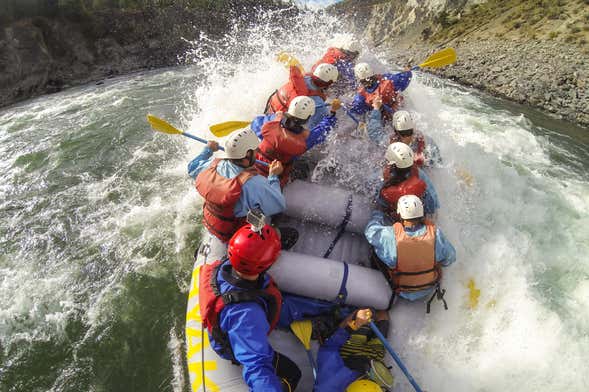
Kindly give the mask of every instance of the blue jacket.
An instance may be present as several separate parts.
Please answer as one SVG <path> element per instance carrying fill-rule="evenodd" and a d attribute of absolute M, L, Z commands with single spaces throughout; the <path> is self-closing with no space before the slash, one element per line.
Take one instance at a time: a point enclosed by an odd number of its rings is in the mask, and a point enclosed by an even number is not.
<path fill-rule="evenodd" d="M 308 150 L 319 144 L 324 142 L 331 131 L 335 126 L 337 122 L 336 116 L 329 115 L 323 118 L 318 125 L 310 129 L 310 134 L 306 141 L 307 149 Z M 255 117 L 251 124 L 251 128 L 256 134 L 258 138 L 263 139 L 262 131 L 262 127 L 266 122 L 273 121 L 277 115 L 274 114 L 267 115 L 263 115 Z"/>
<path fill-rule="evenodd" d="M 243 185 L 240 197 L 234 208 L 234 214 L 237 218 L 246 216 L 249 210 L 258 208 L 262 210 L 265 216 L 271 216 L 280 213 L 285 210 L 286 206 L 285 198 L 282 194 L 278 177 L 274 176 L 265 177 L 260 175 L 256 175 L 249 180 Z M 200 154 L 191 161 L 188 165 L 188 173 L 194 180 L 200 172 L 209 167 L 213 160 L 213 152 L 210 148 L 205 147 Z M 217 173 L 225 177 L 230 179 L 235 177 L 245 169 L 234 164 L 228 160 L 221 160 L 217 167 Z"/>
<path fill-rule="evenodd" d="M 390 136 L 385 132 L 384 127 L 382 120 L 382 114 L 380 110 L 372 109 L 367 116 L 368 118 L 366 124 L 368 137 L 375 143 L 382 146 L 389 146 Z"/>
<path fill-rule="evenodd" d="M 381 75 L 385 78 L 392 81 L 395 87 L 395 91 L 404 91 L 408 86 L 411 80 L 412 76 L 412 71 L 406 71 L 400 73 L 390 74 L 390 73 Z M 354 97 L 353 101 L 350 107 L 350 110 L 353 114 L 362 115 L 369 111 L 373 109 L 371 105 L 368 104 L 363 96 L 357 93 Z M 369 88 L 366 88 L 366 91 L 370 93 L 374 92 L 378 86 L 378 83 L 375 84 Z"/>
<path fill-rule="evenodd" d="M 318 125 L 324 117 L 329 115 L 329 110 L 323 99 L 319 96 L 310 96 L 315 103 L 315 112 L 307 122 L 307 128 L 312 129 Z M 321 90 L 314 83 L 311 76 L 306 75 L 304 78 L 306 85 L 308 89 L 316 91 Z"/>
<path fill-rule="evenodd" d="M 345 329 L 340 327 L 336 331 L 319 349 L 317 356 L 317 367 L 318 365 L 317 377 L 314 387 L 314 392 L 344 392 L 349 385 L 361 376 L 361 374 L 346 367 L 340 354 L 340 349 L 351 336 Z"/>
<path fill-rule="evenodd" d="M 273 364 L 274 351 L 268 341 L 268 333 L 270 326 L 267 320 L 266 311 L 259 302 L 245 302 L 226 305 L 219 314 L 219 326 L 227 335 L 236 360 L 243 365 L 242 372 L 243 378 L 251 391 L 282 392 L 281 382 L 275 372 Z M 217 274 L 220 293 L 222 294 L 230 290 L 241 289 L 228 283 L 223 277 L 222 269 L 226 266 L 231 264 L 227 260 Z M 211 346 L 217 353 L 221 348 L 209 333 Z M 270 278 L 266 275 L 263 287 L 267 287 Z"/>
<path fill-rule="evenodd" d="M 440 206 L 439 199 L 436 191 L 434 186 L 429 177 L 424 170 L 418 168 L 419 178 L 423 180 L 426 184 L 426 188 L 425 193 L 423 198 L 424 210 L 425 214 L 434 214 Z M 388 207 L 388 205 L 381 197 L 379 192 L 377 201 L 381 206 Z"/>
<path fill-rule="evenodd" d="M 373 246 L 377 256 L 390 268 L 394 268 L 397 264 L 397 244 L 392 223 L 388 217 L 386 217 L 382 211 L 376 210 L 372 212 L 372 217 L 365 229 L 365 235 L 369 243 Z M 435 260 L 445 267 L 456 261 L 456 252 L 453 246 L 446 238 L 440 229 L 436 226 L 435 255 Z M 407 293 L 400 293 L 400 296 L 411 301 L 424 297 L 432 293 L 433 289 L 429 289 Z M 412 237 L 424 235 L 426 229 L 424 225 L 419 225 L 411 228 L 405 228 L 406 234 Z"/>

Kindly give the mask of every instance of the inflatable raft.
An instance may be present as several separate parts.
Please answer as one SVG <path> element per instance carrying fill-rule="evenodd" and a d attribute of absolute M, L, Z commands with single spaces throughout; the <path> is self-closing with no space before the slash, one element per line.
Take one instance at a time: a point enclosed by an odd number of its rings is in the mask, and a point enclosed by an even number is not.
<path fill-rule="evenodd" d="M 292 249 L 282 252 L 280 257 L 269 271 L 282 291 L 328 301 L 342 300 L 349 305 L 382 309 L 388 306 L 392 292 L 386 280 L 379 271 L 369 268 L 370 248 L 364 237 L 363 231 L 370 217 L 371 206 L 366 197 L 357 195 L 349 191 L 297 180 L 289 184 L 284 191 L 287 202 L 287 209 L 280 221 L 280 226 L 295 227 L 299 232 L 299 239 Z M 199 304 L 199 270 L 203 264 L 213 262 L 225 256 L 226 246 L 215 237 L 204 231 L 193 269 L 187 307 L 186 328 L 187 360 L 192 392 L 218 391 L 227 392 L 248 391 L 241 374 L 241 368 L 219 357 L 211 348 L 206 330 L 202 325 Z M 297 363 L 304 373 L 297 390 L 310 391 L 313 383 L 312 374 L 304 349 L 295 336 L 289 332 L 277 330 L 270 335 L 270 341 L 275 349 L 286 354 Z"/>

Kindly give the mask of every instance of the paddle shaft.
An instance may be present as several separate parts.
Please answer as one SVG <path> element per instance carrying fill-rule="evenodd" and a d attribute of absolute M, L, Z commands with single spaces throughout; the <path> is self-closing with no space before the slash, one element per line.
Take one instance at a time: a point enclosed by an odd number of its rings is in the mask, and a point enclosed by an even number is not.
<path fill-rule="evenodd" d="M 187 137 L 205 144 L 209 143 L 208 142 L 207 140 L 185 132 L 183 132 L 180 134 L 186 137 Z M 268 166 L 270 165 L 266 162 L 260 160 L 256 160 L 256 163 L 260 164 L 264 166 Z M 224 151 L 224 148 L 220 146 L 217 148 L 222 151 Z"/>
<path fill-rule="evenodd" d="M 399 367 L 403 372 L 411 384 L 417 392 L 423 392 L 422 390 L 411 375 L 401 360 L 395 352 L 389 343 L 378 328 L 373 321 L 370 321 L 369 325 L 372 330 L 379 339 L 383 344 L 389 353 L 393 358 Z"/>
<path fill-rule="evenodd" d="M 315 381 L 317 378 L 317 367 L 314 360 L 311 350 L 306 350 L 307 355 L 311 366 L 312 367 L 313 377 Z"/>

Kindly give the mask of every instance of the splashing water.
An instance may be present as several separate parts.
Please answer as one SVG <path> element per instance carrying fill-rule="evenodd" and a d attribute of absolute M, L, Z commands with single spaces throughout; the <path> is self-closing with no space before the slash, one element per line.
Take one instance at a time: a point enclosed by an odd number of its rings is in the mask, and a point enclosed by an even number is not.
<path fill-rule="evenodd" d="M 7 391 L 38 390 L 70 391 L 91 390 L 190 390 L 181 368 L 185 300 L 191 269 L 191 254 L 197 242 L 199 202 L 184 166 L 202 147 L 194 142 L 150 131 L 144 119 L 148 111 L 206 137 L 209 124 L 231 120 L 248 120 L 261 113 L 269 94 L 286 80 L 287 71 L 273 59 L 279 50 L 290 51 L 308 68 L 329 47 L 354 40 L 337 19 L 326 14 L 288 11 L 259 12 L 256 20 L 236 18 L 233 30 L 219 40 L 204 36 L 183 58 L 187 66 L 110 80 L 99 86 L 84 86 L 0 110 L 0 246 L 0 386 Z M 391 313 L 396 339 L 392 343 L 423 388 L 440 391 L 586 391 L 589 385 L 584 372 L 589 354 L 589 187 L 588 183 L 589 139 L 586 133 L 528 111 L 426 75 L 417 76 L 406 93 L 407 107 L 416 113 L 418 127 L 439 144 L 444 164 L 430 172 L 443 204 L 437 221 L 458 250 L 458 260 L 444 276 L 450 310 L 433 309 L 431 316 L 404 306 Z M 383 151 L 350 131 L 351 122 L 342 116 L 339 129 L 328 139 L 328 145 L 312 153 L 320 161 L 313 178 L 372 194 L 370 175 L 379 166 Z M 469 310 L 467 284 L 472 278 L 481 292 L 478 307 Z M 386 55 L 365 48 L 362 58 L 373 62 Z M 398 371 L 396 391 L 412 390 Z M 279 18 L 291 18 L 292 29 L 285 29 Z M 382 70 L 394 67 L 383 61 Z"/>

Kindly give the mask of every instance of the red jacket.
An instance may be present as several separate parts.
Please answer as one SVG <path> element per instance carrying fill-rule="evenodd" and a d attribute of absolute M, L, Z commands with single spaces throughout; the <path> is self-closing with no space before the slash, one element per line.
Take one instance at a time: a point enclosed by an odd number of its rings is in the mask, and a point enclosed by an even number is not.
<path fill-rule="evenodd" d="M 261 130 L 263 139 L 258 148 L 256 158 L 261 161 L 270 162 L 277 160 L 283 164 L 284 170 L 280 177 L 281 186 L 284 186 L 288 180 L 290 171 L 292 170 L 292 163 L 293 159 L 303 154 L 307 151 L 307 146 L 306 142 L 307 132 L 296 134 L 282 127 L 281 122 L 284 116 L 279 112 L 273 121 L 269 121 L 263 125 Z M 268 177 L 268 166 L 257 164 L 255 166 L 259 173 Z"/>
<path fill-rule="evenodd" d="M 407 195 L 415 195 L 421 198 L 424 196 L 426 189 L 426 183 L 419 178 L 419 172 L 417 166 L 412 165 L 410 176 L 405 180 L 400 183 L 392 185 L 386 185 L 390 177 L 388 166 L 385 168 L 383 177 L 385 182 L 383 187 L 380 191 L 381 198 L 388 203 L 391 213 L 396 214 L 396 208 L 399 197 Z"/>
<path fill-rule="evenodd" d="M 396 92 L 394 84 L 391 80 L 386 79 L 381 75 L 376 75 L 378 79 L 378 87 L 371 93 L 367 92 L 364 86 L 360 86 L 358 90 L 358 94 L 363 96 L 367 104 L 371 107 L 374 100 L 377 96 L 381 97 L 383 103 L 395 111 L 397 110 L 402 100 L 402 95 Z M 383 119 L 391 119 L 391 113 L 387 110 L 383 108 L 381 110 L 383 114 Z"/>
<path fill-rule="evenodd" d="M 312 90 L 308 88 L 304 79 L 304 76 L 298 67 L 292 66 L 290 69 L 289 81 L 278 89 L 269 97 L 266 109 L 266 114 L 269 114 L 279 112 L 286 112 L 292 99 L 298 96 L 319 96 L 324 100 L 326 99 L 326 95 L 320 90 Z"/>

